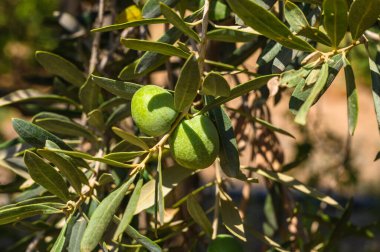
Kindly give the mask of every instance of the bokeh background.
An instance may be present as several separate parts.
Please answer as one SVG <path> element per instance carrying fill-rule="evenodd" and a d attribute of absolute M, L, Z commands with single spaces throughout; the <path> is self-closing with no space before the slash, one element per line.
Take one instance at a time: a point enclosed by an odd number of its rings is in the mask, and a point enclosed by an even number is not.
<path fill-rule="evenodd" d="M 367 60 L 364 47 L 354 51 L 352 58 L 359 91 L 359 104 L 360 110 L 358 126 L 354 137 L 348 137 L 346 99 L 344 75 L 342 71 L 332 86 L 312 110 L 306 127 L 299 127 L 293 123 L 293 117 L 288 110 L 289 95 L 283 96 L 281 102 L 274 107 L 274 101 L 270 101 L 270 105 L 273 123 L 277 126 L 285 129 L 295 135 L 297 139 L 277 135 L 283 147 L 285 156 L 285 163 L 290 162 L 298 157 L 307 157 L 300 164 L 298 168 L 292 170 L 291 175 L 302 181 L 338 198 L 342 202 L 346 202 L 349 198 L 354 197 L 354 207 L 351 222 L 362 225 L 368 225 L 379 221 L 380 205 L 380 161 L 376 162 L 374 160 L 380 148 L 380 138 L 376 122 L 370 87 L 370 79 Z M 90 5 L 92 1 L 28 0 L 0 0 L 0 97 L 15 90 L 32 86 L 44 90 L 51 80 L 49 76 L 37 63 L 34 59 L 34 51 L 39 50 L 54 51 L 58 53 L 62 50 L 61 45 L 66 43 L 68 33 L 59 23 L 59 16 L 57 11 L 69 13 L 75 16 L 80 15 L 80 8 L 85 9 L 86 4 Z M 340 251 L 380 251 L 379 229 L 377 224 L 373 239 L 368 240 L 360 237 L 348 238 L 342 242 Z M 0 108 L 0 142 L 13 139 L 16 135 L 11 126 L 11 117 L 24 117 L 15 108 Z M 258 184 L 252 188 L 253 196 L 250 208 L 255 209 L 254 204 L 262 204 L 260 197 L 264 190 Z M 0 186 L 9 183 L 15 177 L 11 172 L 0 166 Z M 83 27 L 91 23 L 93 13 L 83 11 L 80 17 Z M 9 201 L 9 195 L 0 192 L 0 205 L 4 204 Z M 209 169 L 202 173 L 203 180 L 209 180 L 213 175 Z M 255 67 L 255 55 L 250 62 L 246 62 L 247 67 Z M 0 233 L 0 251 L 3 237 L 3 233 Z M 162 82 L 162 78 L 158 76 L 157 83 Z"/>

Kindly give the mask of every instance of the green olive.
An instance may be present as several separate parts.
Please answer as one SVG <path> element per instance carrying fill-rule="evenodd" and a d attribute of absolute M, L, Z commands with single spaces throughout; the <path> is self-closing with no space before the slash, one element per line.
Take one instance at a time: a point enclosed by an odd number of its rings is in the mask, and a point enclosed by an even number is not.
<path fill-rule="evenodd" d="M 201 169 L 210 166 L 215 160 L 219 151 L 219 137 L 216 129 L 212 121 L 207 117 L 203 115 L 199 115 L 187 120 L 183 120 L 175 130 L 171 136 L 169 142 L 172 155 L 177 163 L 186 168 L 193 169 Z"/>
<path fill-rule="evenodd" d="M 172 95 L 166 90 L 160 87 L 153 85 L 146 85 L 138 90 L 132 97 L 131 105 L 131 109 L 132 117 L 138 127 L 142 132 L 146 134 L 154 137 L 163 135 L 169 131 L 173 122 L 174 122 L 177 116 L 177 112 L 174 108 L 174 99 Z"/>
<path fill-rule="evenodd" d="M 220 234 L 210 243 L 208 247 L 207 252 L 240 252 L 244 251 L 242 246 L 233 236 L 226 234 Z"/>

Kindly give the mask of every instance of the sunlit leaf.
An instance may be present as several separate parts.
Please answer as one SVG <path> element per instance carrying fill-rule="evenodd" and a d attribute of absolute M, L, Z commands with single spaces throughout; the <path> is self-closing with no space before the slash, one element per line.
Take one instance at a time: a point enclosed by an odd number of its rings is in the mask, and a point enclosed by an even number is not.
<path fill-rule="evenodd" d="M 347 30 L 348 22 L 348 5 L 346 0 L 323 0 L 324 22 L 324 26 L 332 42 L 332 44 L 336 49 L 343 38 Z"/>
<path fill-rule="evenodd" d="M 231 200 L 231 199 L 225 197 L 221 197 L 220 200 L 220 210 L 223 222 L 223 223 L 228 230 L 235 236 L 243 241 L 246 241 L 244 226 L 243 222 L 240 216 L 238 208 L 237 208 Z"/>
<path fill-rule="evenodd" d="M 138 84 L 127 82 L 119 81 L 93 75 L 91 77 L 92 79 L 97 85 L 111 93 L 117 96 L 124 98 L 128 100 L 131 100 L 133 95 L 138 89 L 142 87 L 143 86 Z"/>
<path fill-rule="evenodd" d="M 67 246 L 68 252 L 76 252 L 80 251 L 80 244 L 85 230 L 87 225 L 87 220 L 82 217 L 78 218 L 80 219 L 75 220 L 75 223 L 71 231 L 68 247 Z"/>
<path fill-rule="evenodd" d="M 178 0 L 147 0 L 144 5 L 143 9 L 142 10 L 144 18 L 153 18 L 157 17 L 161 15 L 160 2 L 162 2 L 167 5 L 171 7 L 173 7 L 180 1 Z"/>
<path fill-rule="evenodd" d="M 297 5 L 290 1 L 286 1 L 285 4 L 285 10 L 284 12 L 285 18 L 290 25 L 291 29 L 297 33 L 304 28 L 309 26 L 309 24 L 304 14 L 300 8 Z"/>
<path fill-rule="evenodd" d="M 224 78 L 224 77 L 219 74 L 214 72 L 211 72 L 206 75 L 202 87 L 202 92 L 207 95 L 218 96 L 229 96 L 230 94 L 230 87 L 228 83 Z"/>
<path fill-rule="evenodd" d="M 124 23 L 120 23 L 111 25 L 105 26 L 98 28 L 92 29 L 91 32 L 105 32 L 117 30 L 124 29 L 131 27 L 135 27 L 144 25 L 157 24 L 162 24 L 167 23 L 167 20 L 162 18 L 148 18 L 146 19 L 130 21 Z"/>
<path fill-rule="evenodd" d="M 364 0 L 355 0 L 352 4 L 349 13 L 348 21 L 352 37 L 354 40 L 358 40 L 363 33 L 375 23 L 378 18 L 380 14 L 380 0 L 370 0 L 372 1 Z"/>
<path fill-rule="evenodd" d="M 194 220 L 206 233 L 209 237 L 211 237 L 212 231 L 212 227 L 210 222 L 206 215 L 206 214 L 200 205 L 197 201 L 194 196 L 190 195 L 187 200 L 187 209 L 190 215 Z"/>
<path fill-rule="evenodd" d="M 112 129 L 114 133 L 128 142 L 134 145 L 139 147 L 144 150 L 149 150 L 149 146 L 142 140 L 136 136 L 121 129 L 116 127 L 113 127 Z"/>
<path fill-rule="evenodd" d="M 343 57 L 344 66 L 346 83 L 347 101 L 348 120 L 349 130 L 350 134 L 353 135 L 357 125 L 358 119 L 359 106 L 358 101 L 358 93 L 356 88 L 355 79 L 354 73 L 351 65 L 347 58 Z"/>
<path fill-rule="evenodd" d="M 136 176 L 133 176 L 119 188 L 108 195 L 99 205 L 91 216 L 90 220 L 83 235 L 80 247 L 80 252 L 89 252 L 93 250 L 101 240 L 101 239 L 118 208 L 124 198 L 126 193 L 133 182 Z"/>

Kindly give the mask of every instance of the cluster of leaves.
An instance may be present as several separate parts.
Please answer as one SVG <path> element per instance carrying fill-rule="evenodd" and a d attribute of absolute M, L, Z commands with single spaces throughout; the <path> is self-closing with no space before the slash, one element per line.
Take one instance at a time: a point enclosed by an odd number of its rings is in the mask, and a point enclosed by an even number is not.
<path fill-rule="evenodd" d="M 285 89 L 294 89 L 290 101 L 290 109 L 295 115 L 295 122 L 305 125 L 308 112 L 332 83 L 341 68 L 345 69 L 350 134 L 353 134 L 357 123 L 358 101 L 353 71 L 347 56 L 358 46 L 365 45 L 372 54 L 369 40 L 377 40 L 380 1 L 313 0 L 293 1 L 229 0 L 223 1 L 149 0 L 144 3 L 137 1 L 119 14 L 117 23 L 93 29 L 94 38 L 90 57 L 76 58 L 77 63 L 91 57 L 86 74 L 74 64 L 54 53 L 38 51 L 35 58 L 46 70 L 55 76 L 51 93 L 43 93 L 34 89 L 18 90 L 0 99 L 0 106 L 16 106 L 26 114 L 33 114 L 31 122 L 15 118 L 12 125 L 20 137 L 1 145 L 1 165 L 17 174 L 17 180 L 1 188 L 1 192 L 17 193 L 13 203 L 0 208 L 0 225 L 16 222 L 15 226 L 27 227 L 32 233 L 15 245 L 43 246 L 51 251 L 91 251 L 96 248 L 120 250 L 145 248 L 152 252 L 177 246 L 193 249 L 200 248 L 223 229 L 218 225 L 220 221 L 231 234 L 244 242 L 255 236 L 267 246 L 279 251 L 293 250 L 298 247 L 303 250 L 330 248 L 337 239 L 352 234 L 371 234 L 367 227 L 356 227 L 349 222 L 351 204 L 343 209 L 337 201 L 285 174 L 291 165 L 275 170 L 269 161 L 266 168 L 240 164 L 238 146 L 230 116 L 233 112 L 244 125 L 259 124 L 270 131 L 291 136 L 288 132 L 252 115 L 253 108 L 258 102 L 247 105 L 249 96 L 259 97 L 263 104 L 268 97 L 268 87 L 277 97 Z M 130 101 L 134 93 L 143 85 L 150 82 L 150 75 L 164 69 L 169 77 L 168 85 L 174 92 L 175 108 L 185 116 L 191 111 L 193 115 L 204 114 L 210 117 L 216 125 L 220 139 L 220 153 L 215 165 L 216 180 L 187 192 L 178 200 L 167 200 L 175 187 L 180 187 L 186 179 L 197 176 L 197 172 L 175 165 L 167 151 L 167 134 L 161 138 L 141 136 L 135 127 L 126 128 L 125 119 L 131 115 Z M 230 179 L 238 179 L 249 185 L 256 182 L 255 175 L 263 176 L 268 182 L 268 194 L 265 205 L 264 234 L 253 229 L 243 218 L 225 186 Z M 316 206 L 309 212 L 290 198 L 289 189 L 301 192 L 337 209 L 339 217 L 333 219 Z M 380 123 L 380 94 L 379 53 L 374 57 L 369 56 L 377 118 Z M 207 211 L 196 199 L 206 188 L 215 187 L 215 204 Z M 149 32 L 148 26 L 164 24 L 166 28 L 163 35 L 156 41 L 147 39 Z M 253 54 L 261 51 L 256 71 L 245 68 L 243 63 Z M 235 77 L 247 75 L 250 80 L 230 88 L 225 75 Z M 333 230 L 327 234 L 316 235 L 312 225 L 315 221 Z M 243 100 L 241 109 L 233 109 L 223 106 L 236 97 Z M 213 55 L 209 43 L 223 47 L 224 52 L 217 56 Z M 203 230 L 185 241 L 178 238 L 199 230 Z M 98 20 L 103 18 L 104 2 L 100 0 Z M 298 223 L 305 222 L 303 227 L 291 228 L 294 218 Z M 54 236 L 53 240 L 40 238 L 49 235 Z M 146 217 L 136 218 L 143 211 Z M 179 209 L 187 210 L 187 217 Z M 118 79 L 109 79 L 118 73 Z M 212 223 L 209 215 L 214 214 Z"/>

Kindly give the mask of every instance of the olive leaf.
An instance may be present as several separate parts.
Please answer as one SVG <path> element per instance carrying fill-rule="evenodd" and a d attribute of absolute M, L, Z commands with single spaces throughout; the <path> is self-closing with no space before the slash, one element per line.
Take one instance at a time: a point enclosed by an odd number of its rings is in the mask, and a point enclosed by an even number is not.
<path fill-rule="evenodd" d="M 358 40 L 363 33 L 375 23 L 378 18 L 380 14 L 380 0 L 370 0 L 372 1 L 364 0 L 355 0 L 352 4 L 349 13 L 348 21 L 352 37 L 354 40 Z"/>
<path fill-rule="evenodd" d="M 80 252 L 89 252 L 93 250 L 101 240 L 102 237 L 123 199 L 126 193 L 135 179 L 135 176 L 132 176 L 127 182 L 123 183 L 121 187 L 109 194 L 99 205 L 95 210 L 90 219 L 83 236 L 80 247 Z"/>
<path fill-rule="evenodd" d="M 57 196 L 66 202 L 70 199 L 69 192 L 65 182 L 61 175 L 51 166 L 43 161 L 39 156 L 29 151 L 26 151 L 24 157 L 24 161 L 27 167 L 28 167 L 29 173 L 32 179 L 39 184 L 46 188 L 48 191 Z"/>
<path fill-rule="evenodd" d="M 359 106 L 358 101 L 358 92 L 356 88 L 355 79 L 354 73 L 351 65 L 347 58 L 343 55 L 343 60 L 345 75 L 346 82 L 347 102 L 348 121 L 349 127 L 349 132 L 352 136 L 354 133 L 357 125 L 358 119 Z"/>
<path fill-rule="evenodd" d="M 142 8 L 143 17 L 146 18 L 153 18 L 161 15 L 160 2 L 162 2 L 167 5 L 171 7 L 173 7 L 181 0 L 147 0 L 144 5 L 143 10 Z"/>
<path fill-rule="evenodd" d="M 181 70 L 177 83 L 175 87 L 174 100 L 174 106 L 177 111 L 182 112 L 185 108 L 189 107 L 192 103 L 197 94 L 197 90 L 198 90 L 201 79 L 197 59 L 193 53 L 187 60 Z"/>
<path fill-rule="evenodd" d="M 86 80 L 83 73 L 73 64 L 60 56 L 49 52 L 43 51 L 37 51 L 35 54 L 37 61 L 49 72 L 60 77 L 68 82 L 73 85 L 79 87 L 83 84 Z"/>
<path fill-rule="evenodd" d="M 212 227 L 210 222 L 206 215 L 206 214 L 200 205 L 197 201 L 194 196 L 190 195 L 187 199 L 187 209 L 190 215 L 194 220 L 195 222 L 199 224 L 209 237 L 211 237 L 212 231 Z"/>
<path fill-rule="evenodd" d="M 206 75 L 206 76 L 203 82 L 202 88 L 202 92 L 207 95 L 218 96 L 225 96 L 225 97 L 230 95 L 230 87 L 227 81 L 219 74 L 215 72 L 211 72 Z"/>
<path fill-rule="evenodd" d="M 132 27 L 136 27 L 144 25 L 157 24 L 163 24 L 169 22 L 165 19 L 163 18 L 146 18 L 146 19 L 130 21 L 129 22 L 114 24 L 97 28 L 91 30 L 91 32 L 105 32 L 119 30 L 128 28 Z"/>
<path fill-rule="evenodd" d="M 113 127 L 112 129 L 114 133 L 128 142 L 134 145 L 139 147 L 144 150 L 149 150 L 149 146 L 142 140 L 136 136 L 123 130 L 116 127 Z"/>
<path fill-rule="evenodd" d="M 220 210 L 223 222 L 223 223 L 228 230 L 235 236 L 243 241 L 246 241 L 245 231 L 243 222 L 240 216 L 238 208 L 235 205 L 229 197 L 225 197 L 228 195 L 224 195 L 221 192 L 220 197 L 221 195 L 219 202 Z"/>
<path fill-rule="evenodd" d="M 348 9 L 348 5 L 346 0 L 323 0 L 324 20 L 324 26 L 331 40 L 334 47 L 337 48 L 339 44 L 343 38 L 347 30 L 348 22 L 348 15 L 347 17 Z"/>
<path fill-rule="evenodd" d="M 106 78 L 93 75 L 91 77 L 95 84 L 96 84 L 102 88 L 115 95 L 128 100 L 131 100 L 133 95 L 138 89 L 142 87 L 142 85 L 137 84 L 133 83 L 114 80 Z"/>

